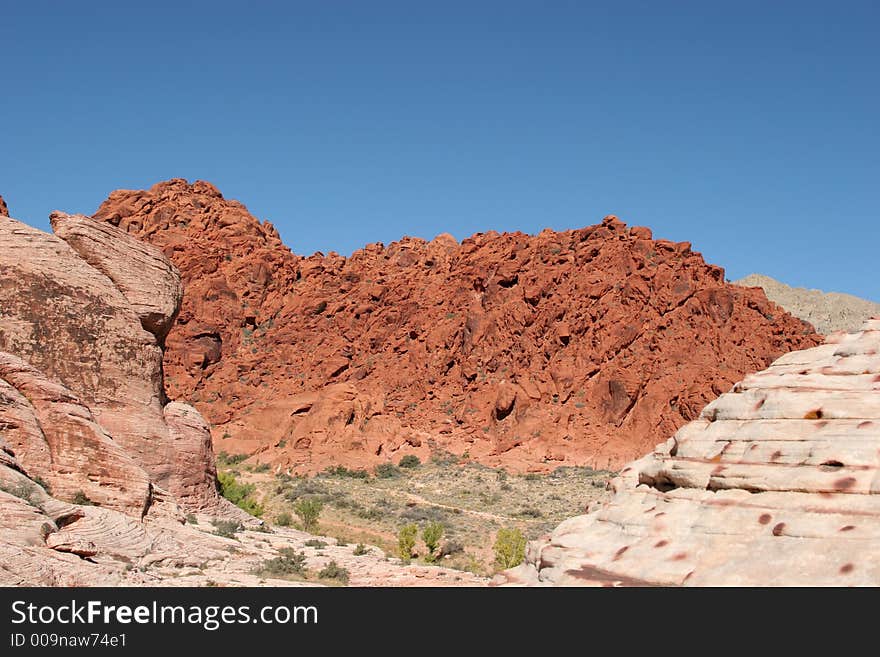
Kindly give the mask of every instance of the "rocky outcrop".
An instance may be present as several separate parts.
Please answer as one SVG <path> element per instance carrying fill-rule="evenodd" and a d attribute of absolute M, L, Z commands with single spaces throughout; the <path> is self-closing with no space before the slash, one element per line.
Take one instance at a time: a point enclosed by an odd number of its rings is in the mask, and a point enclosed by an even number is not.
<path fill-rule="evenodd" d="M 880 315 L 880 304 L 848 294 L 792 287 L 767 276 L 756 274 L 752 274 L 735 282 L 736 285 L 761 288 L 770 300 L 784 308 L 791 314 L 812 324 L 820 334 L 829 334 L 840 330 L 855 331 L 869 318 Z"/>
<path fill-rule="evenodd" d="M 190 401 L 210 421 L 217 450 L 247 453 L 287 471 L 314 471 L 334 463 L 360 468 L 414 453 L 425 459 L 432 450 L 445 449 L 489 464 L 522 470 L 582 464 L 615 469 L 695 417 L 706 404 L 748 372 L 764 368 L 781 353 L 818 343 L 812 328 L 768 301 L 762 291 L 728 285 L 721 268 L 708 264 L 686 244 L 653 239 L 647 227 L 630 228 L 614 217 L 580 230 L 535 235 L 484 233 L 458 242 L 450 235 L 370 245 L 346 258 L 333 253 L 298 257 L 285 248 L 271 224 L 258 222 L 239 202 L 227 200 L 211 184 L 177 179 L 140 191 L 117 190 L 103 203 L 94 216 L 158 246 L 179 267 L 188 294 L 167 340 L 165 367 L 171 396 Z"/>
<path fill-rule="evenodd" d="M 86 262 L 109 278 L 126 299 L 139 318 L 144 329 L 153 334 L 161 346 L 177 314 L 183 295 L 179 272 L 165 257 L 154 248 L 135 238 L 105 223 L 96 222 L 86 217 L 55 212 L 49 217 L 56 236 L 60 237 Z"/>
<path fill-rule="evenodd" d="M 584 515 L 564 521 L 551 535 L 529 545 L 527 563 L 501 576 L 496 583 L 582 585 L 880 585 L 880 480 L 880 319 L 873 319 L 853 334 L 834 333 L 824 345 L 784 355 L 764 371 L 748 376 L 650 454 L 622 469 L 613 499 Z"/>
<path fill-rule="evenodd" d="M 0 426 L 6 447 L 16 456 L 18 467 L 32 479 L 43 482 L 56 498 L 71 501 L 78 498 L 140 518 L 147 510 L 151 495 L 149 475 L 95 422 L 89 409 L 71 392 L 63 386 L 49 380 L 38 371 L 13 355 L 0 352 Z"/>
<path fill-rule="evenodd" d="M 80 493 L 93 502 L 134 515 L 144 514 L 152 496 L 151 489 L 181 492 L 177 499 L 187 510 L 203 510 L 207 505 L 224 506 L 215 490 L 212 453 L 202 445 L 203 435 L 175 425 L 173 436 L 165 416 L 166 399 L 162 369 L 162 341 L 177 312 L 182 292 L 178 273 L 160 252 L 114 227 L 83 217 L 55 212 L 50 219 L 57 235 L 46 234 L 7 217 L 0 220 L 0 351 L 15 356 L 0 356 L 0 377 L 4 398 L 0 412 L 14 418 L 17 447 L 23 469 L 46 480 L 63 500 Z"/>
<path fill-rule="evenodd" d="M 0 196 L 0 216 L 8 216 L 9 214 L 8 208 L 7 205 L 2 196 Z"/>

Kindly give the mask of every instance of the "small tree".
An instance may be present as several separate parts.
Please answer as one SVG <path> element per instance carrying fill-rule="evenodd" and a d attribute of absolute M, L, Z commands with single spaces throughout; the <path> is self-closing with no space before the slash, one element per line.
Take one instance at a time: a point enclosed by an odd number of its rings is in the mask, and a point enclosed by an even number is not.
<path fill-rule="evenodd" d="M 311 532 L 317 527 L 317 521 L 323 507 L 323 503 L 318 499 L 311 497 L 302 497 L 294 504 L 293 509 L 297 516 L 300 518 L 304 531 Z"/>
<path fill-rule="evenodd" d="M 438 547 L 444 532 L 444 528 L 442 524 L 435 521 L 431 521 L 423 528 L 422 537 L 428 550 L 427 561 L 434 561 L 436 558 L 435 553 Z"/>
<path fill-rule="evenodd" d="M 494 546 L 495 558 L 496 565 L 502 570 L 515 567 L 519 565 L 523 562 L 525 557 L 526 539 L 522 532 L 517 528 L 502 528 L 498 532 Z"/>
<path fill-rule="evenodd" d="M 409 563 L 412 555 L 418 533 L 418 528 L 416 524 L 411 523 L 403 526 L 399 531 L 398 536 L 398 552 L 399 556 L 404 563 Z"/>

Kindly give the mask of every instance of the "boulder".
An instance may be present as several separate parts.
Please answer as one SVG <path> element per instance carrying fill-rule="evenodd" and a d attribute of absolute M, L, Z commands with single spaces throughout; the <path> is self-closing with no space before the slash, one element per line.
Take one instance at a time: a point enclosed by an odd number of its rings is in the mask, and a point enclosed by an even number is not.
<path fill-rule="evenodd" d="M 875 550 L 880 534 L 880 319 L 868 320 L 859 332 L 833 334 L 824 345 L 784 355 L 763 371 L 748 376 L 710 404 L 694 419 L 651 453 L 625 467 L 614 482 L 615 497 L 584 515 L 566 520 L 549 535 L 529 545 L 526 563 L 497 577 L 497 584 L 565 585 L 660 585 L 725 586 L 880 585 L 880 554 Z"/>

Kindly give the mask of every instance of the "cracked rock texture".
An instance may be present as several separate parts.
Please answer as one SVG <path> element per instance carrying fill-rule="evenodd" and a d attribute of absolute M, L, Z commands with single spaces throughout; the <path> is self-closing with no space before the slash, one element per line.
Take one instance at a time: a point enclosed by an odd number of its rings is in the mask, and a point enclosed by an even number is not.
<path fill-rule="evenodd" d="M 784 355 L 763 371 L 747 376 L 650 454 L 628 465 L 614 482 L 615 497 L 584 515 L 566 520 L 548 536 L 529 545 L 526 563 L 497 577 L 497 584 L 560 585 L 706 585 L 713 586 L 822 585 L 880 585 L 880 446 L 880 318 L 867 321 L 857 333 L 833 333 L 823 345 Z"/>
<path fill-rule="evenodd" d="M 537 235 L 481 233 L 459 242 L 447 234 L 428 240 L 406 237 L 389 245 L 371 244 L 347 257 L 332 253 L 299 257 L 284 246 L 272 224 L 255 219 L 240 202 L 228 200 L 209 182 L 174 179 L 140 191 L 116 190 L 93 216 L 157 246 L 179 268 L 187 293 L 167 340 L 166 380 L 173 397 L 191 402 L 211 424 L 215 449 L 253 455 L 255 460 L 289 472 L 314 472 L 332 464 L 365 468 L 412 453 L 424 459 L 437 448 L 515 470 L 548 470 L 564 464 L 616 469 L 697 416 L 702 408 L 747 373 L 762 369 L 782 353 L 819 342 L 812 328 L 767 300 L 763 291 L 726 284 L 722 268 L 708 264 L 685 242 L 656 241 L 647 227 L 630 228 L 613 216 L 595 226 L 558 233 L 546 229 Z"/>

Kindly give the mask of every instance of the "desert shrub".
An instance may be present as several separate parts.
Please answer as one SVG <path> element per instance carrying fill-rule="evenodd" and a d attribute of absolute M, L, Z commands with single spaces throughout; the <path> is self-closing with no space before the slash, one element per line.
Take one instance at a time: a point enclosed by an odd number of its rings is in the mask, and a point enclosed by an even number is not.
<path fill-rule="evenodd" d="M 398 535 L 398 555 L 405 564 L 410 562 L 418 533 L 418 526 L 414 523 L 410 523 L 400 528 Z"/>
<path fill-rule="evenodd" d="M 74 494 L 72 501 L 75 504 L 85 506 L 93 506 L 94 502 L 86 495 L 84 491 L 80 490 Z"/>
<path fill-rule="evenodd" d="M 543 517 L 543 513 L 538 509 L 531 507 L 526 507 L 519 510 L 516 515 L 521 517 L 534 518 L 539 518 Z"/>
<path fill-rule="evenodd" d="M 293 548 L 280 548 L 278 556 L 271 559 L 266 560 L 255 570 L 255 574 L 262 576 L 269 576 L 280 577 L 293 575 L 297 575 L 304 578 L 307 577 L 306 566 L 306 558 L 304 553 L 295 551 Z"/>
<path fill-rule="evenodd" d="M 496 565 L 502 570 L 515 567 L 522 563 L 525 557 L 526 539 L 522 532 L 517 528 L 503 528 L 498 531 L 494 548 Z"/>
<path fill-rule="evenodd" d="M 335 580 L 344 584 L 347 584 L 349 580 L 349 572 L 346 568 L 341 567 L 334 561 L 330 561 L 318 574 L 319 578 Z"/>
<path fill-rule="evenodd" d="M 434 561 L 436 557 L 435 553 L 438 547 L 444 532 L 444 527 L 441 523 L 432 521 L 425 525 L 422 531 L 422 538 L 428 550 L 428 554 L 425 558 L 429 561 Z"/>
<path fill-rule="evenodd" d="M 319 548 L 323 548 L 327 546 L 327 543 L 318 539 L 310 539 L 303 544 L 308 547 Z"/>
<path fill-rule="evenodd" d="M 253 472 L 258 473 L 268 472 L 271 466 L 267 463 L 262 463 L 253 467 Z"/>
<path fill-rule="evenodd" d="M 421 465 L 421 462 L 418 456 L 410 454 L 402 457 L 399 462 L 399 467 L 404 468 L 415 468 Z"/>
<path fill-rule="evenodd" d="M 185 518 L 187 523 L 192 524 L 197 524 L 198 522 L 197 517 L 192 513 L 188 513 Z"/>
<path fill-rule="evenodd" d="M 452 453 L 443 449 L 435 449 L 431 455 L 431 462 L 436 465 L 441 466 L 447 466 L 455 464 L 459 461 L 459 457 Z"/>
<path fill-rule="evenodd" d="M 227 467 L 238 465 L 248 458 L 248 455 L 244 454 L 231 455 L 222 450 L 216 456 L 216 462 L 218 466 Z"/>
<path fill-rule="evenodd" d="M 528 473 L 523 477 L 527 481 L 537 481 L 541 478 L 539 474 L 537 473 Z"/>
<path fill-rule="evenodd" d="M 311 532 L 317 527 L 317 522 L 320 514 L 323 508 L 323 502 L 314 497 L 306 497 L 298 499 L 293 507 L 294 511 L 301 521 L 304 531 Z"/>
<path fill-rule="evenodd" d="M 236 533 L 243 530 L 244 528 L 240 522 L 231 520 L 222 520 L 216 519 L 212 521 L 212 525 L 214 526 L 216 535 L 228 538 L 235 538 Z"/>
<path fill-rule="evenodd" d="M 327 494 L 328 489 L 325 483 L 312 479 L 307 479 L 298 482 L 291 488 L 285 492 L 285 498 L 292 502 L 304 496 L 317 496 Z"/>
<path fill-rule="evenodd" d="M 264 510 L 262 505 L 258 503 L 254 497 L 256 487 L 252 484 L 246 484 L 239 482 L 234 474 L 230 472 L 220 472 L 218 475 L 218 482 L 221 495 L 240 508 L 250 514 L 258 517 L 261 516 Z"/>
<path fill-rule="evenodd" d="M 431 506 L 420 506 L 416 505 L 405 509 L 399 514 L 400 519 L 415 522 L 429 522 L 431 521 L 440 522 L 446 519 L 449 512 L 445 509 Z"/>
<path fill-rule="evenodd" d="M 385 515 L 382 511 L 373 507 L 368 508 L 364 508 L 357 511 L 357 516 L 362 519 L 369 520 L 378 521 L 383 519 Z"/>
<path fill-rule="evenodd" d="M 279 526 L 286 527 L 293 525 L 293 520 L 292 516 L 289 512 L 285 511 L 277 515 L 275 523 Z"/>
<path fill-rule="evenodd" d="M 375 467 L 375 477 L 382 479 L 387 479 L 396 477 L 401 474 L 399 467 L 391 463 L 382 463 Z"/>
<path fill-rule="evenodd" d="M 364 469 L 349 469 L 343 466 L 331 466 L 325 469 L 325 473 L 328 475 L 338 477 L 345 477 L 359 479 L 369 479 L 369 473 Z"/>
<path fill-rule="evenodd" d="M 353 552 L 353 556 L 361 556 L 365 555 L 369 553 L 369 551 L 363 543 L 358 543 L 355 548 Z"/>

